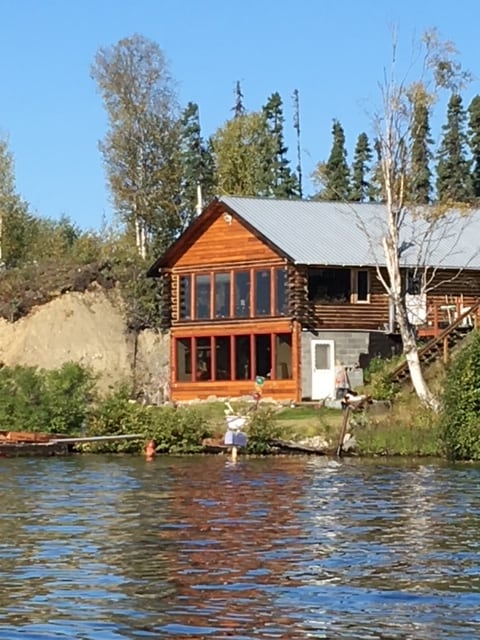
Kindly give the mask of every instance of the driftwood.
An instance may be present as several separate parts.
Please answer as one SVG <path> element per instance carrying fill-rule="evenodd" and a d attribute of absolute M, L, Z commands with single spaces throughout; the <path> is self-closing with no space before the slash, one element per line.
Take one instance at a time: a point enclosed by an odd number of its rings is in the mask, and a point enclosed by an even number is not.
<path fill-rule="evenodd" d="M 317 455 L 325 455 L 330 452 L 324 448 L 314 447 L 297 442 L 291 440 L 287 441 L 280 439 L 272 439 L 272 444 L 282 452 L 305 454 L 306 453 Z"/>

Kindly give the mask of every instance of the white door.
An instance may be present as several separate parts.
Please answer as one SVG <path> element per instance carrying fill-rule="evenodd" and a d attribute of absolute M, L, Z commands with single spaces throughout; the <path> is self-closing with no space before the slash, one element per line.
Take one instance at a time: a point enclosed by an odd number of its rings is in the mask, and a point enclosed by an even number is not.
<path fill-rule="evenodd" d="M 312 354 L 312 399 L 317 400 L 335 397 L 335 373 L 334 344 L 334 340 L 314 340 L 311 342 Z"/>

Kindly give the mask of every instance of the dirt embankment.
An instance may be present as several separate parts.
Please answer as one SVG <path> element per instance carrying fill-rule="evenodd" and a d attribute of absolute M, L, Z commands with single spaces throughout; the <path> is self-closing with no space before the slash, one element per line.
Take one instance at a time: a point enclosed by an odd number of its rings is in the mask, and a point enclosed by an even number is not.
<path fill-rule="evenodd" d="M 0 318 L 0 361 L 7 366 L 24 365 L 50 369 L 57 368 L 69 360 L 92 368 L 99 378 L 99 389 L 106 391 L 121 382 L 134 383 L 136 391 L 144 391 L 152 398 L 160 398 L 165 392 L 168 379 L 169 347 L 168 337 L 151 330 L 140 332 L 137 339 L 127 331 L 120 297 L 112 289 L 108 293 L 98 287 L 85 292 L 69 292 L 59 296 L 47 303 L 33 308 L 28 315 L 13 323 Z"/>

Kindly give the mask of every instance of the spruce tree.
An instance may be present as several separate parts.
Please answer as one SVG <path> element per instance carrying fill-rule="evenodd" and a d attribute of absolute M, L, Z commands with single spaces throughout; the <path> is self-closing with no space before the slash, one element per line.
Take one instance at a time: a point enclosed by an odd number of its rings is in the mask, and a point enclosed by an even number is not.
<path fill-rule="evenodd" d="M 198 104 L 189 102 L 182 114 L 180 122 L 181 128 L 181 155 L 182 171 L 181 194 L 181 216 L 184 226 L 188 225 L 197 213 L 197 186 L 200 184 L 203 202 L 207 202 L 213 197 L 214 173 L 214 165 L 211 152 L 202 139 Z"/>
<path fill-rule="evenodd" d="M 449 101 L 447 111 L 447 123 L 442 127 L 443 135 L 438 154 L 437 175 L 437 194 L 440 202 L 467 202 L 471 199 L 472 193 L 470 171 L 470 164 L 466 156 L 466 150 L 468 139 L 465 130 L 466 115 L 460 94 L 453 93 Z"/>
<path fill-rule="evenodd" d="M 468 110 L 469 114 L 469 143 L 472 156 L 472 186 L 473 196 L 476 198 L 480 198 L 480 96 L 478 95 L 472 99 Z"/>
<path fill-rule="evenodd" d="M 370 184 L 367 178 L 370 168 L 370 163 L 372 159 L 372 151 L 370 147 L 368 137 L 366 133 L 361 133 L 358 137 L 355 149 L 352 167 L 352 181 L 349 199 L 355 202 L 364 202 L 370 197 Z"/>
<path fill-rule="evenodd" d="M 293 198 L 299 196 L 299 188 L 298 179 L 291 170 L 289 166 L 289 161 L 286 156 L 288 149 L 284 143 L 284 128 L 283 105 L 280 93 L 276 92 L 271 95 L 263 108 L 263 112 L 265 116 L 268 133 L 272 143 L 268 145 L 268 149 L 274 148 L 273 155 L 266 156 L 265 161 L 266 182 L 270 185 L 271 195 L 280 198 Z"/>
<path fill-rule="evenodd" d="M 325 185 L 321 195 L 321 199 L 331 201 L 341 201 L 348 200 L 350 188 L 349 181 L 349 168 L 347 162 L 347 154 L 345 146 L 345 137 L 343 128 L 338 120 L 334 120 L 332 129 L 333 143 L 329 158 L 323 169 L 325 181 Z"/>
<path fill-rule="evenodd" d="M 237 80 L 235 90 L 235 104 L 233 108 L 234 117 L 239 117 L 245 115 L 246 111 L 244 106 L 243 101 L 244 96 L 242 91 L 240 81 Z"/>
<path fill-rule="evenodd" d="M 429 146 L 434 143 L 430 136 L 429 110 L 424 93 L 420 93 L 413 101 L 413 118 L 411 132 L 411 152 L 410 183 L 408 191 L 409 199 L 416 204 L 428 204 L 431 199 L 431 185 L 432 173 L 430 167 L 430 162 L 432 158 L 432 153 Z"/>

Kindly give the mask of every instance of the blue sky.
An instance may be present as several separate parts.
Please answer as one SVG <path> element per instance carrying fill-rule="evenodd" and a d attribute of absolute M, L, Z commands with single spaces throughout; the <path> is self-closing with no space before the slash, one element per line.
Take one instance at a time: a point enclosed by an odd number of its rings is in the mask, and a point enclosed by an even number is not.
<path fill-rule="evenodd" d="M 444 0 L 298 0 L 294 2 L 281 0 L 0 0 L 0 132 L 7 137 L 16 162 L 17 189 L 38 214 L 56 218 L 65 213 L 84 229 L 99 227 L 103 217 L 111 220 L 112 212 L 98 145 L 106 131 L 107 119 L 89 72 L 96 50 L 137 32 L 156 41 L 168 57 L 182 107 L 191 99 L 199 104 L 204 136 L 211 134 L 231 116 L 236 80 L 241 82 L 247 109 L 258 110 L 272 92 L 277 91 L 283 96 L 291 164 L 296 164 L 292 126 L 292 92 L 298 88 L 300 97 L 302 140 L 303 175 L 309 175 L 318 161 L 326 159 L 330 150 L 332 118 L 339 119 L 345 130 L 350 161 L 356 138 L 361 131 L 369 132 L 369 116 L 379 99 L 378 83 L 391 56 L 391 27 L 397 25 L 402 58 L 406 65 L 410 58 L 410 44 L 428 27 L 437 27 L 442 37 L 452 40 L 457 46 L 463 66 L 480 77 L 478 48 L 479 0 L 461 0 L 456 3 Z M 479 80 L 475 78 L 463 95 L 466 103 L 480 91 Z M 440 122 L 433 136 L 438 139 Z"/>

